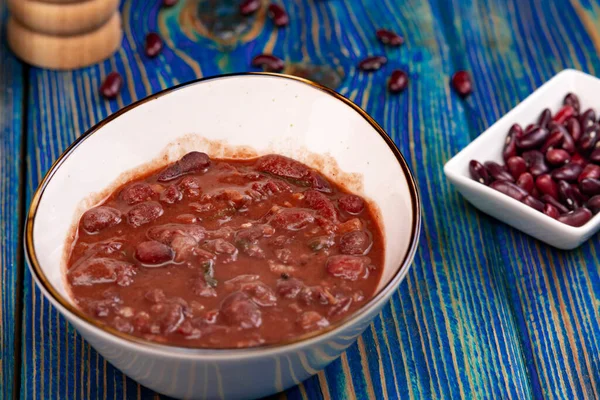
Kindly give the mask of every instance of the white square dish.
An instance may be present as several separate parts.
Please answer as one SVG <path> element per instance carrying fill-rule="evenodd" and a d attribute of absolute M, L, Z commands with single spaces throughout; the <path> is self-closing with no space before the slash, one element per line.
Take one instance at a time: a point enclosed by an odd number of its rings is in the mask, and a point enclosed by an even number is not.
<path fill-rule="evenodd" d="M 474 159 L 482 162 L 490 160 L 503 164 L 502 153 L 507 133 L 512 125 L 516 123 L 525 126 L 536 121 L 542 110 L 548 107 L 554 113 L 562 106 L 565 95 L 571 91 L 578 95 L 583 109 L 600 106 L 600 79 L 576 70 L 567 69 L 556 75 L 500 119 L 444 165 L 444 173 L 450 181 L 469 202 L 482 211 L 544 242 L 560 249 L 575 249 L 600 229 L 600 214 L 595 215 L 591 220 L 581 227 L 573 227 L 562 223 L 514 199 L 472 179 L 469 172 L 469 162 Z"/>

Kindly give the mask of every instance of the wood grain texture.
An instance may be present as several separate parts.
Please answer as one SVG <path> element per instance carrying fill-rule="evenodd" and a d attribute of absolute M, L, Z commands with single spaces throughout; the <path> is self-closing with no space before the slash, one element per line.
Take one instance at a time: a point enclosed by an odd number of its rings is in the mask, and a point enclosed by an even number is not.
<path fill-rule="evenodd" d="M 0 323 L 0 399 L 10 399 L 15 391 L 14 383 L 16 367 L 15 360 L 16 312 L 17 299 L 19 295 L 17 282 L 18 272 L 17 254 L 22 249 L 18 244 L 20 228 L 20 168 L 23 104 L 23 68 L 4 46 L 0 46 L 0 250 Z M 0 23 L 6 19 L 6 9 L 4 0 L 0 0 Z M 4 40 L 4 31 L 0 31 L 0 41 Z"/>
<path fill-rule="evenodd" d="M 443 177 L 442 164 L 554 73 L 568 65 L 595 73 L 598 63 L 593 25 L 599 21 L 599 7 L 588 0 L 561 0 L 544 7 L 539 0 L 444 1 L 440 0 L 285 1 L 293 22 L 285 30 L 274 30 L 264 15 L 240 25 L 239 41 L 218 35 L 219 25 L 191 25 L 184 0 L 178 7 L 159 12 L 158 3 L 127 0 L 122 5 L 125 33 L 123 47 L 113 58 L 97 66 L 65 74 L 31 69 L 28 120 L 27 194 L 29 199 L 44 173 L 67 145 L 92 125 L 126 104 L 178 83 L 220 73 L 246 71 L 253 55 L 263 52 L 279 55 L 290 64 L 332 65 L 344 72 L 337 90 L 364 108 L 379 122 L 403 151 L 420 184 L 424 217 L 420 248 L 408 277 L 372 325 L 348 351 L 324 371 L 275 398 L 304 399 L 405 398 L 591 398 L 599 396 L 600 282 L 596 237 L 580 249 L 569 253 L 556 251 L 476 211 L 464 201 Z M 45 301 L 27 272 L 25 276 L 21 398 L 104 399 L 154 398 L 155 394 L 131 381 L 104 361 Z M 459 100 L 447 86 L 452 72 L 465 67 L 473 72 L 477 92 L 466 101 Z M 96 93 L 103 76 L 112 70 L 120 70 L 127 82 L 120 99 L 107 103 Z M 149 60 L 141 52 L 145 33 L 158 30 L 169 44 L 158 58 Z M 412 81 L 402 95 L 389 95 L 385 88 L 386 78 L 395 67 L 408 70 Z M 374 31 L 381 27 L 391 28 L 406 36 L 408 42 L 400 49 L 386 49 L 375 40 Z M 374 54 L 386 54 L 390 60 L 383 70 L 372 74 L 359 73 L 354 67 L 361 58 Z M 237 4 L 236 0 L 216 2 L 223 13 Z"/>

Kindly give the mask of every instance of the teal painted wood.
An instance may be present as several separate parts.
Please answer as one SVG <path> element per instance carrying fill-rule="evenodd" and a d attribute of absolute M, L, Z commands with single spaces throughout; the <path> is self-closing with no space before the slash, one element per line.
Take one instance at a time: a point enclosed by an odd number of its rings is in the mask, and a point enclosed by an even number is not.
<path fill-rule="evenodd" d="M 443 176 L 442 164 L 539 84 L 568 63 L 593 72 L 598 62 L 592 33 L 577 19 L 577 12 L 596 21 L 597 6 L 560 0 L 542 9 L 537 1 L 508 1 L 470 2 L 373 0 L 358 2 L 298 0 L 284 3 L 293 17 L 291 26 L 278 32 L 260 18 L 241 32 L 247 39 L 235 44 L 219 44 L 178 23 L 182 7 L 159 13 L 156 3 L 126 0 L 122 8 L 126 31 L 123 48 L 111 59 L 95 67 L 64 73 L 31 69 L 28 119 L 27 198 L 60 152 L 82 132 L 118 108 L 161 89 L 202 76 L 247 70 L 252 55 L 265 51 L 282 56 L 287 62 L 337 66 L 345 73 L 337 89 L 369 112 L 393 138 L 409 161 L 421 188 L 424 217 L 420 248 L 407 280 L 357 343 L 324 371 L 286 392 L 287 398 L 486 398 L 577 397 L 598 394 L 598 303 L 600 287 L 595 238 L 582 249 L 572 253 L 556 252 L 474 210 L 453 190 Z M 21 398 L 152 398 L 155 394 L 131 381 L 104 361 L 46 302 L 26 272 L 24 298 Z M 464 102 L 448 89 L 449 76 L 459 67 L 472 70 L 477 82 L 476 94 Z M 113 68 L 123 73 L 127 82 L 121 97 L 112 103 L 100 99 L 96 90 L 103 77 Z M 145 32 L 158 29 L 170 45 L 157 59 L 148 60 L 140 53 Z M 397 66 L 408 70 L 412 79 L 407 91 L 397 97 L 385 91 L 386 76 Z M 385 49 L 375 41 L 374 30 L 385 25 L 405 35 L 408 43 L 400 49 Z M 354 65 L 365 55 L 386 53 L 391 62 L 376 74 L 357 73 Z M 221 1 L 219 11 L 235 7 L 236 1 Z M 534 19 L 535 12 L 551 23 Z"/>
<path fill-rule="evenodd" d="M 14 386 L 15 360 L 15 339 L 18 334 L 15 317 L 17 313 L 16 307 L 19 294 L 17 285 L 18 273 L 17 254 L 21 249 L 18 243 L 20 228 L 20 170 L 23 103 L 23 68 L 4 46 L 0 46 L 0 284 L 1 290 L 0 297 L 0 399 L 9 399 L 18 388 Z M 4 1 L 0 0 L 0 24 L 7 17 Z M 0 30 L 0 41 L 4 40 L 3 36 L 4 32 Z"/>

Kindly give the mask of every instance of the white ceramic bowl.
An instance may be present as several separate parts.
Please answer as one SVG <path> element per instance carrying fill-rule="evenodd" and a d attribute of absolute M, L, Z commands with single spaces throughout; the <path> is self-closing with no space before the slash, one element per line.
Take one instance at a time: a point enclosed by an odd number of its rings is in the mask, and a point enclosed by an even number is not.
<path fill-rule="evenodd" d="M 600 103 L 600 79 L 576 70 L 567 69 L 556 75 L 489 128 L 454 157 L 445 164 L 444 169 L 445 175 L 467 200 L 480 210 L 542 241 L 560 249 L 573 249 L 582 244 L 600 229 L 600 214 L 596 215 L 587 223 L 581 227 L 571 227 L 541 213 L 514 199 L 471 179 L 468 164 L 473 159 L 483 162 L 489 160 L 503 163 L 502 152 L 508 131 L 515 122 L 525 126 L 536 121 L 542 110 L 548 107 L 554 112 L 558 111 L 566 94 L 572 91 L 578 95 L 583 109 L 591 107 L 596 109 Z"/>
<path fill-rule="evenodd" d="M 275 393 L 300 382 L 323 368 L 344 351 L 369 324 L 402 281 L 414 256 L 420 229 L 420 209 L 416 184 L 403 157 L 382 129 L 360 108 L 333 91 L 299 78 L 273 74 L 244 74 L 205 79 L 165 91 L 125 108 L 97 125 L 80 138 L 58 159 L 42 182 L 33 199 L 26 227 L 26 252 L 31 271 L 40 289 L 49 300 L 107 360 L 140 383 L 169 396 L 191 398 L 251 398 Z M 335 181 L 342 181 L 361 193 L 377 205 L 381 214 L 386 246 L 385 263 L 382 279 L 376 294 L 363 308 L 326 331 L 283 344 L 238 350 L 212 350 L 183 348 L 161 345 L 117 332 L 89 318 L 75 307 L 66 290 L 62 273 L 65 242 L 73 225 L 84 209 L 106 194 L 106 188 L 124 181 L 129 175 L 124 173 L 174 161 L 190 150 L 206 151 L 212 157 L 270 153 L 274 152 L 293 157 L 319 169 Z"/>

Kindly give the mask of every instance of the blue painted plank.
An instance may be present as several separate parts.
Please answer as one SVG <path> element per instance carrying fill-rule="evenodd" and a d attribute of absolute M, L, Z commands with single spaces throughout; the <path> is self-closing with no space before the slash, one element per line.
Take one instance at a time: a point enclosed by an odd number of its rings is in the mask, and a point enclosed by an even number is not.
<path fill-rule="evenodd" d="M 0 46 L 0 285 L 2 289 L 0 293 L 0 398 L 9 399 L 17 389 L 14 385 L 15 373 L 18 367 L 15 362 L 15 339 L 18 334 L 15 317 L 17 313 L 16 307 L 18 296 L 18 270 L 17 255 L 22 251 L 18 243 L 20 229 L 20 182 L 22 121 L 23 69 L 21 65 L 12 55 L 5 46 Z M 0 41 L 4 40 L 4 25 L 7 15 L 4 1 L 0 0 Z"/>

